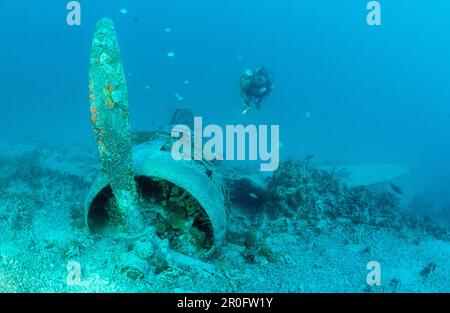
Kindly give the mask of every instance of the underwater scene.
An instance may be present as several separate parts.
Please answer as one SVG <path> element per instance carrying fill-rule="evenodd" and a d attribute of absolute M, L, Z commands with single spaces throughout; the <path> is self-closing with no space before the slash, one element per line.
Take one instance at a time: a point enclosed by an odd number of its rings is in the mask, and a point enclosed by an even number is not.
<path fill-rule="evenodd" d="M 38 1 L 0 1 L 0 293 L 330 293 L 450 292 L 450 32 L 450 2 L 445 0 L 378 0 L 120 0 Z"/>

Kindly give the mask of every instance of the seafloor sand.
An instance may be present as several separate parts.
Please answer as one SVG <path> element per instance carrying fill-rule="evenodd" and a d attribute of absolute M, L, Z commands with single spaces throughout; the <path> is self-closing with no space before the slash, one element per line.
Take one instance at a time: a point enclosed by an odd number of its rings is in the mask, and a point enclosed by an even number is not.
<path fill-rule="evenodd" d="M 438 240 L 419 231 L 406 228 L 395 230 L 367 226 L 342 219 L 335 223 L 323 223 L 316 225 L 301 220 L 293 221 L 287 218 L 269 219 L 263 215 L 232 206 L 228 222 L 231 235 L 256 229 L 265 234 L 264 244 L 270 249 L 272 258 L 257 255 L 249 258 L 242 243 L 231 238 L 218 256 L 209 261 L 212 267 L 200 267 L 178 268 L 173 265 L 160 274 L 149 273 L 145 278 L 135 280 L 122 273 L 118 265 L 122 256 L 127 253 L 127 245 L 119 240 L 108 239 L 90 235 L 83 227 L 82 208 L 85 196 L 98 168 L 97 152 L 94 146 L 45 144 L 30 140 L 21 142 L 0 141 L 0 292 L 435 292 L 450 291 L 450 242 Z M 379 261 L 382 271 L 381 286 L 369 287 L 366 283 L 367 263 L 372 260 Z M 72 286 L 67 285 L 67 264 L 71 261 L 80 262 L 82 273 L 80 285 Z M 431 263 L 431 270 L 423 271 Z"/>

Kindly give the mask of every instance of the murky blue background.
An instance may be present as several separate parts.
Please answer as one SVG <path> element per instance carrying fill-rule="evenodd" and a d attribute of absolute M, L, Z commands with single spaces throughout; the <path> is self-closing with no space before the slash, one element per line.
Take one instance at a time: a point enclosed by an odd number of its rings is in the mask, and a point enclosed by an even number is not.
<path fill-rule="evenodd" d="M 36 135 L 46 138 L 94 140 L 91 131 L 87 87 L 89 51 L 96 20 L 105 16 L 111 17 L 116 24 L 128 81 L 133 127 L 143 130 L 165 125 L 174 107 L 189 106 L 208 123 L 260 123 L 281 125 L 282 156 L 314 154 L 318 162 L 362 163 L 367 162 L 391 162 L 411 165 L 415 173 L 402 183 L 406 192 L 424 194 L 438 202 L 450 202 L 450 34 L 448 30 L 450 19 L 450 2 L 443 0 L 382 1 L 382 27 L 369 27 L 366 22 L 366 1 L 306 0 L 224 0 L 80 1 L 82 8 L 82 26 L 69 27 L 66 23 L 66 1 L 0 1 L 0 87 L 1 137 L 19 138 L 25 135 Z M 274 94 L 264 101 L 262 110 L 251 112 L 240 120 L 239 78 L 243 71 L 261 65 L 267 67 L 276 77 Z M 176 93 L 182 94 L 184 101 L 177 101 Z M 175 58 L 166 56 L 169 51 L 175 52 Z M 121 14 L 121 8 L 127 8 L 128 14 Z"/>

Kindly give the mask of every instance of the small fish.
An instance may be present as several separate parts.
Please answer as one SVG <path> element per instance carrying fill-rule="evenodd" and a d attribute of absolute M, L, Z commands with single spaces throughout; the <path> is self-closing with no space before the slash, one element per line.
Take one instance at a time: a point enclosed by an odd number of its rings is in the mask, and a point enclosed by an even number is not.
<path fill-rule="evenodd" d="M 253 193 L 249 193 L 249 196 L 254 199 L 258 199 L 258 196 L 257 195 Z"/>
<path fill-rule="evenodd" d="M 124 8 L 119 11 L 123 14 L 127 14 L 128 13 L 128 9 Z"/>
<path fill-rule="evenodd" d="M 399 194 L 403 194 L 403 192 L 401 188 L 399 186 L 392 183 L 390 183 L 390 185 L 393 191 Z"/>
<path fill-rule="evenodd" d="M 314 158 L 314 155 L 312 154 L 310 154 L 306 156 L 305 159 L 307 161 L 309 161 Z"/>
<path fill-rule="evenodd" d="M 167 56 L 172 58 L 175 57 L 175 52 L 171 51 L 167 53 Z"/>
<path fill-rule="evenodd" d="M 169 27 L 167 27 L 163 30 L 167 33 L 170 33 L 171 32 L 171 28 Z"/>
<path fill-rule="evenodd" d="M 305 116 L 308 120 L 311 116 L 311 115 L 309 111 L 308 110 L 305 114 Z"/>
<path fill-rule="evenodd" d="M 190 81 L 189 80 L 185 80 L 183 83 L 186 85 L 189 85 L 190 83 Z"/>
<path fill-rule="evenodd" d="M 149 84 L 148 86 L 147 84 L 144 88 L 147 90 L 151 89 L 150 88 Z"/>
<path fill-rule="evenodd" d="M 176 93 L 175 96 L 176 97 L 178 101 L 182 101 L 184 99 L 182 95 L 178 93 Z"/>

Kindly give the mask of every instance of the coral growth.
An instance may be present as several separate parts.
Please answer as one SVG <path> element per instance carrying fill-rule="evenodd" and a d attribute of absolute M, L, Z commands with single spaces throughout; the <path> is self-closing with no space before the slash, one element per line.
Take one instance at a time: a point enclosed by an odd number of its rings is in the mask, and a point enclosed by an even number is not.
<path fill-rule="evenodd" d="M 397 230 L 407 227 L 414 229 L 421 229 L 425 233 L 432 235 L 440 239 L 450 239 L 450 233 L 448 227 L 441 227 L 424 219 L 420 219 L 412 212 L 403 210 L 399 205 L 398 195 L 382 189 L 368 186 L 349 188 L 346 184 L 341 172 L 319 169 L 314 167 L 310 160 L 302 160 L 290 159 L 280 164 L 279 168 L 274 174 L 268 185 L 270 196 L 264 207 L 266 212 L 273 217 L 285 216 L 295 219 L 301 219 L 310 224 L 322 225 L 327 222 L 346 221 L 356 224 L 363 224 L 373 226 L 390 228 Z"/>
<path fill-rule="evenodd" d="M 271 196 L 265 207 L 268 212 L 277 215 L 281 214 L 291 217 L 299 217 L 311 221 L 324 218 L 330 219 L 345 218 L 351 219 L 355 223 L 379 224 L 391 220 L 393 212 L 398 208 L 398 200 L 392 193 L 377 190 L 367 187 L 348 188 L 340 174 L 334 171 L 322 170 L 313 166 L 309 160 L 302 161 L 293 159 L 289 159 L 280 165 L 279 170 L 275 172 L 268 186 Z"/>

